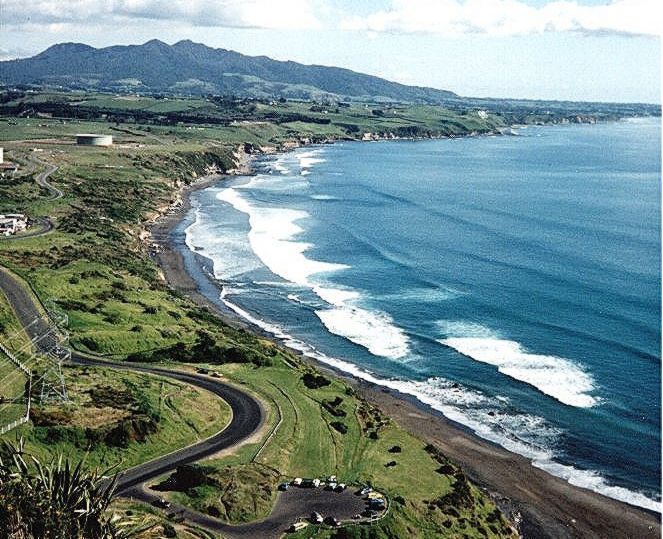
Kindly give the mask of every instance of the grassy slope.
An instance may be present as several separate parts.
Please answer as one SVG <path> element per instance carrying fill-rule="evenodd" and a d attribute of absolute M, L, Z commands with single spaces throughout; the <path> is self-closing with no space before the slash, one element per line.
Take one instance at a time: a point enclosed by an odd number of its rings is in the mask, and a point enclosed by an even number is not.
<path fill-rule="evenodd" d="M 341 136 L 345 129 L 336 124 L 295 124 L 242 123 L 226 127 L 126 125 L 114 133 L 117 145 L 108 149 L 75 147 L 65 142 L 6 145 L 13 156 L 27 156 L 29 148 L 37 144 L 45 150 L 40 157 L 61 167 L 51 179 L 66 195 L 57 201 L 11 199 L 12 188 L 5 203 L 35 214 L 45 211 L 56 220 L 57 230 L 51 234 L 14 243 L 0 242 L 0 262 L 26 278 L 42 298 L 51 298 L 69 315 L 72 343 L 80 349 L 114 357 L 163 350 L 176 343 L 193 344 L 199 331 L 205 331 L 218 346 L 219 362 L 229 361 L 225 351 L 234 350 L 233 361 L 222 366 L 224 374 L 254 390 L 269 406 L 272 426 L 282 417 L 283 421 L 256 460 L 256 447 L 247 446 L 234 455 L 212 462 L 219 485 L 229 478 L 225 466 L 234 466 L 232 473 L 243 474 L 268 483 L 269 489 L 253 510 L 230 512 L 227 516 L 240 521 L 269 511 L 275 483 L 281 477 L 335 473 L 347 481 L 370 481 L 390 495 L 404 497 L 381 527 L 397 535 L 457 537 L 461 530 L 473 537 L 481 525 L 492 536 L 486 517 L 495 507 L 472 486 L 470 506 L 453 516 L 427 502 L 449 493 L 457 482 L 450 474 L 434 472 L 439 466 L 424 449 L 424 444 L 382 416 L 377 441 L 368 437 L 375 429 L 377 412 L 347 393 L 345 385 L 336 381 L 326 389 L 308 390 L 301 383 L 302 365 L 293 370 L 285 363 L 298 363 L 294 357 L 270 343 L 225 326 L 165 287 L 138 234 L 145 219 L 173 200 L 175 186 L 202 173 L 207 165 L 231 166 L 230 155 L 239 142 L 277 146 L 296 135 Z M 67 425 L 55 426 L 71 431 L 55 445 L 69 452 L 80 451 L 81 408 L 89 406 L 87 389 L 93 386 L 138 387 L 152 411 L 158 403 L 159 383 L 153 380 L 138 382 L 137 375 L 100 373 L 90 368 L 87 375 L 70 378 L 74 404 Z M 0 122 L 0 140 L 53 138 L 78 132 L 105 130 L 109 124 L 49 121 L 16 119 L 11 127 Z M 124 465 L 157 455 L 184 440 L 154 439 L 126 451 L 104 449 L 90 460 L 110 462 L 124 456 Z M 375 117 L 370 110 L 355 108 L 338 115 L 369 132 L 387 132 L 398 119 Z M 348 433 L 342 435 L 329 426 L 333 418 L 320 404 L 321 400 L 342 396 Z M 458 128 L 443 110 L 429 111 L 414 107 L 405 111 L 413 117 L 407 122 L 442 122 L 450 132 Z M 194 408 L 191 418 L 174 413 L 164 423 L 163 433 L 197 419 L 196 399 L 183 400 L 176 409 Z M 54 447 L 35 426 L 26 426 L 21 432 L 28 437 L 35 452 L 47 452 Z M 191 502 L 200 505 L 219 494 L 210 490 Z M 255 500 L 257 489 L 247 488 L 234 503 L 241 506 L 242 496 Z M 387 450 L 394 445 L 402 446 L 403 452 L 395 457 Z M 291 111 L 309 107 L 303 104 L 287 104 Z M 495 527 L 497 535 L 509 535 L 501 525 Z M 251 364 L 236 364 L 237 360 L 272 366 L 255 367 Z M 397 466 L 386 469 L 385 462 L 396 460 Z M 187 436 L 201 435 L 192 427 Z"/>
<path fill-rule="evenodd" d="M 38 384 L 34 387 L 32 423 L 5 435 L 9 437 L 24 436 L 28 450 L 42 457 L 61 452 L 77 461 L 89 449 L 86 459 L 90 466 L 117 465 L 121 468 L 126 468 L 208 437 L 222 429 L 230 419 L 230 410 L 227 404 L 208 392 L 170 379 L 97 368 L 67 367 L 64 372 L 70 402 L 64 405 L 40 404 L 38 400 Z M 14 352 L 28 343 L 4 296 L 0 293 L 0 319 L 2 340 Z M 23 394 L 25 378 L 3 355 L 0 359 L 0 377 L 3 396 L 17 396 Z M 3 423 L 21 415 L 23 408 L 16 405 L 0 405 L 0 421 Z M 141 428 L 151 423 L 155 426 L 154 431 L 141 432 Z M 126 428 L 127 438 L 119 436 L 118 426 Z M 116 439 L 111 443 L 104 443 L 111 435 Z M 34 363 L 32 367 L 39 370 L 38 364 Z"/>
<path fill-rule="evenodd" d="M 310 368 L 296 358 L 290 358 L 287 363 L 279 361 L 270 367 L 255 368 L 242 365 L 210 366 L 231 380 L 244 384 L 263 398 L 268 406 L 271 437 L 263 448 L 264 440 L 221 458 L 207 460 L 203 464 L 210 467 L 208 475 L 218 488 L 198 487 L 187 492 L 170 494 L 174 500 L 191 505 L 202 511 L 220 515 L 231 521 L 248 521 L 265 515 L 269 507 L 268 501 L 275 499 L 277 483 L 297 477 L 322 477 L 332 474 L 337 475 L 340 481 L 357 484 L 369 483 L 392 499 L 394 510 L 380 526 L 399 537 L 413 534 L 419 537 L 462 537 L 464 533 L 471 537 L 482 537 L 478 527 L 484 528 L 487 537 L 509 536 L 510 532 L 502 519 L 492 523 L 487 520 L 495 508 L 492 502 L 475 487 L 471 487 L 472 502 L 465 507 L 458 507 L 458 514 L 454 515 L 431 504 L 437 499 L 453 492 L 456 480 L 449 470 L 439 471 L 441 464 L 426 450 L 423 442 L 409 434 L 370 405 L 356 397 L 351 389 L 341 380 L 331 380 L 331 385 L 316 389 L 307 388 L 300 377 Z M 338 396 L 344 400 L 336 409 L 345 411 L 345 417 L 336 417 L 323 407 L 323 401 L 334 401 Z M 341 434 L 329 425 L 339 420 L 349 428 L 345 434 Z M 395 446 L 401 447 L 399 454 L 389 451 Z M 390 461 L 397 461 L 395 466 L 385 467 Z M 254 478 L 255 482 L 246 481 L 247 476 Z"/>
<path fill-rule="evenodd" d="M 211 393 L 170 379 L 98 368 L 71 367 L 64 369 L 70 403 L 63 405 L 37 405 L 34 410 L 32 424 L 18 429 L 15 435 L 24 435 L 29 451 L 44 456 L 61 452 L 77 461 L 89 447 L 89 453 L 86 458 L 89 465 L 103 467 L 117 464 L 122 470 L 203 439 L 223 429 L 230 419 L 230 408 Z M 155 421 L 155 433 L 148 429 L 151 418 Z M 127 429 L 127 436 L 117 430 Z M 111 436 L 117 440 L 111 443 L 107 441 Z"/>

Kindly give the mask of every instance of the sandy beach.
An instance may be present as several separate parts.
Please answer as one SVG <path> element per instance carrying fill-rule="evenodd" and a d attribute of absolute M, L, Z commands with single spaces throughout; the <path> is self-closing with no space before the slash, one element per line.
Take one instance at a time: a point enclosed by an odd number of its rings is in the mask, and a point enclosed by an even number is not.
<path fill-rule="evenodd" d="M 576 487 L 531 465 L 529 460 L 482 439 L 410 397 L 345 375 L 307 358 L 320 369 L 344 378 L 355 387 L 362 396 L 380 408 L 395 421 L 427 443 L 435 444 L 451 459 L 461 466 L 478 485 L 487 490 L 506 514 L 516 523 L 524 538 L 652 538 L 661 536 L 660 515 L 619 502 L 582 488 Z M 168 284 L 174 289 L 216 313 L 227 323 L 261 333 L 243 320 L 220 308 L 218 304 L 201 292 L 198 282 L 188 273 L 181 252 L 183 239 L 173 237 L 172 232 L 190 208 L 189 194 L 222 180 L 222 176 L 212 176 L 200 180 L 182 190 L 182 204 L 154 222 L 150 229 L 152 241 L 156 248 L 155 257 Z"/>

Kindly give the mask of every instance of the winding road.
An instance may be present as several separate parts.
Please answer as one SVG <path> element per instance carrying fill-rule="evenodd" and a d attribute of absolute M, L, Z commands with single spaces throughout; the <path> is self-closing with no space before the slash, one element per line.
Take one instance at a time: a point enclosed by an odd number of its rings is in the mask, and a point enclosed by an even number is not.
<path fill-rule="evenodd" d="M 73 352 L 71 360 L 76 365 L 119 369 L 166 377 L 212 392 L 228 403 L 232 411 L 231 421 L 222 431 L 202 441 L 126 470 L 118 476 L 117 494 L 147 503 L 154 503 L 160 497 L 149 491 L 145 484 L 175 470 L 179 466 L 197 461 L 234 446 L 247 439 L 260 429 L 265 419 L 265 413 L 259 401 L 251 395 L 234 386 L 210 377 L 192 373 L 139 364 L 111 362 Z M 292 488 L 285 492 L 280 492 L 271 513 L 264 520 L 232 526 L 214 518 L 180 506 L 171 506 L 168 513 L 175 513 L 189 522 L 221 534 L 228 539 L 253 538 L 276 538 L 281 536 L 294 521 L 307 517 L 314 511 L 346 521 L 365 510 L 365 501 L 348 490 L 340 493 L 316 489 Z M 49 323 L 40 317 L 41 308 L 27 286 L 14 274 L 0 267 L 0 289 L 4 292 L 18 319 L 31 338 L 42 335 L 48 331 Z"/>
<path fill-rule="evenodd" d="M 50 175 L 57 171 L 59 167 L 42 161 L 32 156 L 28 158 L 34 164 L 47 167 L 45 168 L 47 169 L 39 173 L 36 177 L 36 181 L 39 186 L 47 190 L 51 193 L 51 200 L 55 200 L 60 198 L 63 196 L 63 192 L 48 182 L 47 180 Z"/>
<path fill-rule="evenodd" d="M 172 370 L 146 365 L 113 362 L 94 358 L 73 352 L 71 359 L 74 364 L 126 370 L 167 377 L 184 382 L 214 393 L 228 403 L 232 411 L 232 419 L 225 429 L 209 438 L 192 445 L 125 471 L 118 477 L 118 492 L 122 492 L 173 470 L 178 466 L 196 461 L 233 446 L 250 436 L 260 428 L 264 419 L 264 410 L 257 399 L 233 386 L 209 377 L 181 371 Z M 0 267 L 0 287 L 6 296 L 18 319 L 31 338 L 43 335 L 48 332 L 48 323 L 41 317 L 40 309 L 28 289 L 15 275 Z M 41 346 L 44 341 L 40 341 L 37 346 Z"/>
<path fill-rule="evenodd" d="M 33 164 L 39 166 L 44 166 L 47 168 L 35 176 L 35 180 L 39 186 L 49 191 L 50 195 L 49 200 L 57 200 L 63 196 L 63 192 L 48 182 L 48 177 L 60 168 L 59 167 L 42 161 L 32 156 L 27 159 Z M 39 225 L 39 228 L 32 228 L 25 232 L 10 236 L 0 236 L 0 240 L 7 241 L 14 241 L 32 237 L 40 236 L 51 232 L 54 228 L 52 220 L 48 217 L 37 217 L 33 220 Z"/>
<path fill-rule="evenodd" d="M 71 362 L 76 365 L 127 370 L 174 379 L 214 393 L 230 406 L 232 413 L 231 421 L 223 430 L 206 439 L 121 472 L 117 479 L 117 495 L 153 504 L 160 497 L 148 489 L 146 483 L 175 470 L 178 466 L 195 462 L 237 445 L 249 438 L 260 429 L 265 420 L 265 412 L 260 402 L 251 395 L 234 386 L 214 378 L 193 373 L 140 364 L 115 362 L 72 351 Z M 348 490 L 340 493 L 317 489 L 294 488 L 279 493 L 271 514 L 262 520 L 245 524 L 231 525 L 207 515 L 173 504 L 168 511 L 191 523 L 221 534 L 228 539 L 255 538 L 271 539 L 280 537 L 296 521 L 307 517 L 314 511 L 346 521 L 363 511 L 366 506 L 365 501 Z M 5 294 L 18 320 L 31 339 L 49 333 L 50 321 L 41 316 L 45 310 L 27 284 L 11 272 L 0 266 L 0 288 Z M 46 180 L 59 168 L 30 156 L 31 163 L 48 167 L 36 176 L 37 183 L 51 193 L 51 200 L 61 198 L 64 194 Z M 49 217 L 39 218 L 41 227 L 21 235 L 2 238 L 16 240 L 46 234 L 54 228 Z M 45 352 L 53 346 L 53 338 L 36 341 L 36 346 Z"/>

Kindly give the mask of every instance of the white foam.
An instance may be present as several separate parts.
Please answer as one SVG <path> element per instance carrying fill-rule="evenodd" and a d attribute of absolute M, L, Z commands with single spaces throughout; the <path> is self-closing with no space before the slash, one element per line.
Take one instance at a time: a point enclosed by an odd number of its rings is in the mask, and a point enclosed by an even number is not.
<path fill-rule="evenodd" d="M 311 199 L 325 201 L 329 201 L 340 200 L 336 197 L 331 195 L 320 194 L 318 195 L 311 195 Z"/>
<path fill-rule="evenodd" d="M 404 332 L 394 324 L 390 316 L 379 311 L 365 309 L 355 304 L 360 297 L 359 292 L 345 289 L 318 286 L 310 279 L 314 275 L 347 269 L 347 265 L 317 261 L 304 256 L 311 244 L 296 241 L 296 237 L 304 230 L 296 222 L 309 216 L 308 212 L 291 209 L 257 207 L 248 202 L 235 188 L 227 188 L 217 194 L 217 198 L 232 205 L 235 209 L 248 215 L 251 228 L 248 237 L 253 252 L 272 272 L 286 280 L 301 286 L 309 288 L 333 308 L 315 311 L 317 315 L 329 331 L 364 347 L 373 354 L 393 359 L 401 359 L 409 353 L 408 339 Z"/>
<path fill-rule="evenodd" d="M 332 367 L 355 377 L 414 397 L 421 402 L 442 413 L 448 418 L 471 429 L 477 435 L 532 460 L 532 464 L 575 485 L 586 488 L 621 501 L 656 511 L 661 512 L 661 503 L 641 493 L 610 485 L 596 472 L 578 469 L 555 462 L 555 445 L 562 431 L 550 425 L 541 417 L 510 412 L 508 398 L 501 396 L 490 397 L 456 383 L 437 377 L 421 381 L 390 379 L 381 378 L 351 363 L 323 354 L 310 345 L 287 334 L 280 326 L 258 319 L 225 298 L 226 292 L 221 297 L 225 304 L 248 321 L 279 338 L 289 347 Z"/>
<path fill-rule="evenodd" d="M 309 276 L 320 273 L 337 271 L 348 267 L 344 265 L 321 262 L 307 258 L 304 254 L 311 246 L 306 243 L 293 240 L 303 230 L 295 223 L 309 216 L 306 211 L 278 208 L 258 208 L 253 206 L 240 195 L 235 188 L 226 188 L 218 194 L 217 198 L 230 204 L 236 209 L 248 215 L 251 229 L 248 235 L 251 248 L 258 258 L 275 274 L 289 281 L 304 286 L 310 286 Z"/>
<path fill-rule="evenodd" d="M 356 303 L 360 296 L 358 291 L 317 286 L 312 289 L 321 299 L 334 307 L 330 309 L 316 310 L 315 313 L 330 332 L 343 337 L 368 349 L 372 354 L 393 359 L 401 359 L 409 354 L 409 340 L 406 334 L 400 328 L 395 325 L 393 320 L 388 314 L 378 311 L 361 308 Z"/>
<path fill-rule="evenodd" d="M 314 286 L 313 290 L 316 295 L 331 305 L 339 307 L 345 306 L 347 302 L 351 302 L 360 298 L 360 294 L 354 290 L 326 287 Z"/>
<path fill-rule="evenodd" d="M 246 246 L 244 233 L 226 229 L 223 234 L 215 233 L 214 224 L 209 222 L 198 206 L 194 206 L 194 221 L 184 230 L 185 242 L 189 249 L 200 254 L 213 261 L 213 269 L 215 277 L 221 279 L 230 279 L 259 268 L 259 263 Z"/>
<path fill-rule="evenodd" d="M 393 359 L 401 359 L 409 354 L 408 338 L 401 329 L 394 325 L 393 320 L 387 314 L 349 306 L 314 311 L 329 331 L 345 338 L 368 349 L 372 354 Z"/>
<path fill-rule="evenodd" d="M 299 161 L 299 165 L 301 170 L 309 169 L 316 164 L 321 163 L 326 161 L 326 160 L 317 156 L 321 154 L 322 150 L 318 149 L 318 150 L 299 152 L 296 155 Z"/>
<path fill-rule="evenodd" d="M 408 289 L 394 293 L 386 294 L 380 297 L 390 300 L 395 300 L 401 302 L 405 302 L 409 301 L 421 303 L 435 303 L 460 297 L 462 293 L 456 290 L 449 288 L 435 287 L 437 288 L 420 287 Z"/>
<path fill-rule="evenodd" d="M 447 334 L 458 335 L 438 340 L 442 344 L 449 347 L 474 360 L 496 366 L 499 372 L 530 385 L 565 404 L 576 407 L 593 407 L 601 401 L 588 393 L 596 390 L 592 376 L 571 360 L 554 356 L 529 353 L 517 342 L 500 338 L 489 329 L 477 324 L 462 322 L 446 322 L 442 321 L 438 324 L 445 329 Z"/>
<path fill-rule="evenodd" d="M 272 169 L 276 171 L 281 173 L 282 175 L 286 175 L 290 173 L 290 169 L 288 169 L 279 159 L 272 164 Z"/>
<path fill-rule="evenodd" d="M 663 509 L 661 501 L 657 501 L 642 493 L 617 486 L 608 484 L 602 476 L 595 471 L 578 469 L 571 466 L 565 465 L 549 460 L 540 461 L 534 460 L 533 465 L 567 481 L 571 484 L 576 486 L 597 492 L 606 496 L 626 503 L 644 508 L 661 513 Z"/>

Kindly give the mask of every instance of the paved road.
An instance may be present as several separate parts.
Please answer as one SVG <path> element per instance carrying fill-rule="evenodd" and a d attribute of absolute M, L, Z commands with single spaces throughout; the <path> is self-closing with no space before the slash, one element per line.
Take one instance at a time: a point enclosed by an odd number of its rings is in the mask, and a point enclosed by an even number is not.
<path fill-rule="evenodd" d="M 51 199 L 54 200 L 61 198 L 63 196 L 63 192 L 48 182 L 47 180 L 49 176 L 59 169 L 57 166 L 44 162 L 30 155 L 29 160 L 40 166 L 46 166 L 46 170 L 39 173 L 36 178 L 37 184 L 51 192 Z"/>
<path fill-rule="evenodd" d="M 174 470 L 177 466 L 197 461 L 236 444 L 250 436 L 261 426 L 265 415 L 260 403 L 252 396 L 233 386 L 210 377 L 146 365 L 113 362 L 84 356 L 74 352 L 72 356 L 72 362 L 79 365 L 128 370 L 167 377 L 205 389 L 217 395 L 228 403 L 232 411 L 232 419 L 224 430 L 205 440 L 142 464 L 123 472 L 118 479 L 118 494 L 150 503 L 158 499 L 158 495 L 144 488 L 146 483 Z M 349 491 L 339 493 L 317 489 L 292 488 L 286 492 L 280 493 L 274 508 L 270 515 L 262 521 L 240 525 L 229 525 L 211 517 L 182 507 L 174 507 L 168 510 L 181 512 L 187 521 L 219 533 L 228 538 L 276 538 L 283 534 L 290 525 L 298 519 L 307 517 L 315 510 L 326 516 L 333 516 L 340 520 L 348 520 L 365 509 L 365 502 Z M 13 274 L 0 267 L 0 287 L 8 298 L 19 320 L 31 337 L 42 335 L 48 330 L 48 322 L 39 317 L 39 310 L 26 286 Z"/>
<path fill-rule="evenodd" d="M 59 199 L 63 196 L 63 192 L 51 184 L 47 181 L 48 177 L 56 171 L 58 167 L 39 160 L 32 156 L 28 158 L 30 162 L 38 166 L 46 166 L 47 168 L 36 176 L 36 182 L 42 187 L 48 190 L 51 194 L 51 200 Z M 7 241 L 14 241 L 46 234 L 52 231 L 54 227 L 50 217 L 36 217 L 35 220 L 38 224 L 38 228 L 33 227 L 26 232 L 10 236 L 0 236 L 0 240 Z"/>
<path fill-rule="evenodd" d="M 179 465 L 190 463 L 201 459 L 234 445 L 253 434 L 263 424 L 264 412 L 259 402 L 252 396 L 235 387 L 210 377 L 146 365 L 113 362 L 87 357 L 74 352 L 72 356 L 72 362 L 79 365 L 95 366 L 141 372 L 172 378 L 212 392 L 227 402 L 232 409 L 232 419 L 224 430 L 207 439 L 124 472 L 119 478 L 118 487 L 119 492 L 148 481 L 175 469 Z M 39 319 L 40 313 L 26 287 L 13 274 L 0 267 L 0 287 L 7 297 L 19 320 L 31 338 L 43 335 L 48 332 L 49 324 L 43 319 Z M 53 344 L 40 341 L 37 346 L 49 347 Z"/>
<path fill-rule="evenodd" d="M 332 516 L 341 521 L 348 521 L 366 509 L 367 503 L 365 499 L 355 494 L 349 489 L 340 493 L 325 490 L 321 488 L 313 489 L 292 487 L 286 492 L 279 492 L 276 503 L 270 515 L 263 520 L 246 524 L 230 525 L 212 517 L 174 504 L 168 510 L 169 514 L 175 514 L 184 518 L 186 522 L 197 525 L 221 534 L 225 539 L 275 539 L 281 537 L 295 521 L 302 519 L 308 519 L 313 511 L 320 513 L 323 517 Z M 153 502 L 159 498 L 145 489 L 135 488 L 124 492 L 124 496 L 149 503 Z"/>
<path fill-rule="evenodd" d="M 52 231 L 54 227 L 50 217 L 35 217 L 35 223 L 26 232 L 15 235 L 7 236 L 0 236 L 0 240 L 5 241 L 14 241 L 37 236 L 43 235 Z"/>
<path fill-rule="evenodd" d="M 79 365 L 102 367 L 139 372 L 167 377 L 207 390 L 217 395 L 228 403 L 232 411 L 231 421 L 224 430 L 205 440 L 135 467 L 121 473 L 118 479 L 118 492 L 122 494 L 129 489 L 174 470 L 177 466 L 194 462 L 210 456 L 221 450 L 231 447 L 252 435 L 262 424 L 265 415 L 260 404 L 255 398 L 233 386 L 205 376 L 143 365 L 110 362 L 102 360 L 93 359 L 73 353 L 72 362 Z"/>

